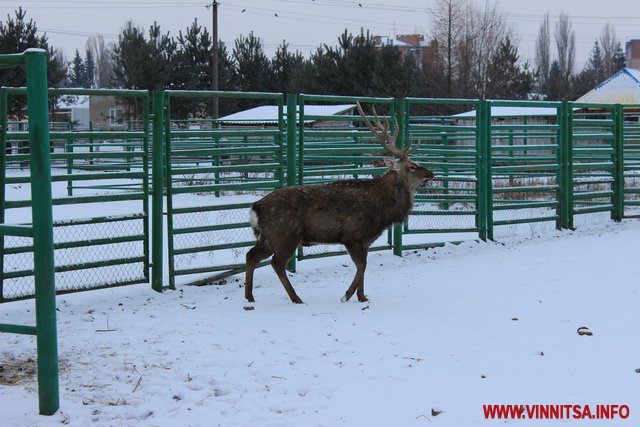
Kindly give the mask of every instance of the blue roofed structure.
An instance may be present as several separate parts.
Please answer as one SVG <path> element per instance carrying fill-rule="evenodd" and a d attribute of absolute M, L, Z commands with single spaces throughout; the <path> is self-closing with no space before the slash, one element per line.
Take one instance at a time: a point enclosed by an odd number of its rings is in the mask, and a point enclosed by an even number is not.
<path fill-rule="evenodd" d="M 632 68 L 624 68 L 619 71 L 598 85 L 586 94 L 576 100 L 576 102 L 614 104 L 640 104 L 640 70 Z"/>

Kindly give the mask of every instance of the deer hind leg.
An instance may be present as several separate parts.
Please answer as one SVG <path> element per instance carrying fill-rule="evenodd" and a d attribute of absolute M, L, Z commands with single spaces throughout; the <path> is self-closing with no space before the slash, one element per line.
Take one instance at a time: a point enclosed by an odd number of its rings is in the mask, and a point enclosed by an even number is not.
<path fill-rule="evenodd" d="M 368 251 L 368 247 L 358 243 L 351 243 L 347 244 L 344 244 L 351 258 L 356 266 L 356 273 L 352 282 L 342 298 L 342 302 L 348 301 L 353 295 L 357 291 L 358 300 L 361 302 L 367 302 L 368 300 L 364 293 L 364 276 L 366 268 Z"/>
<path fill-rule="evenodd" d="M 255 302 L 252 291 L 253 291 L 253 279 L 254 271 L 258 263 L 272 255 L 273 251 L 267 248 L 259 239 L 255 246 L 247 253 L 246 258 L 245 294 L 245 297 L 248 302 Z"/>
<path fill-rule="evenodd" d="M 296 247 L 291 248 L 277 249 L 272 259 L 271 265 L 278 276 L 289 297 L 293 303 L 302 304 L 303 302 L 296 293 L 286 274 L 286 266 L 289 260 L 294 254 Z"/>

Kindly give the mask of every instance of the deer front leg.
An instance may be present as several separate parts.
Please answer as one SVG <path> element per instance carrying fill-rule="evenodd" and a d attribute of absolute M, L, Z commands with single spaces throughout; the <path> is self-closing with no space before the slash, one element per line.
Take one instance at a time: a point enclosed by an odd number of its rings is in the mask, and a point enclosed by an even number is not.
<path fill-rule="evenodd" d="M 357 294 L 359 302 L 366 302 L 368 300 L 364 293 L 364 277 L 367 261 L 368 247 L 365 246 L 359 243 L 344 244 L 347 250 L 356 266 L 356 273 L 352 282 L 340 301 L 345 302 L 349 300 L 357 289 Z"/>

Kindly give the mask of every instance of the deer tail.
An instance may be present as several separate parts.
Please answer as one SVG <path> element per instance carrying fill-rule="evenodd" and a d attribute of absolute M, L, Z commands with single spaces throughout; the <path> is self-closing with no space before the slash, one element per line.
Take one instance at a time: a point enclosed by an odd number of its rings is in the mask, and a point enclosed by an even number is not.
<path fill-rule="evenodd" d="M 259 226 L 259 220 L 258 209 L 256 205 L 257 204 L 253 204 L 249 212 L 249 218 L 251 227 L 255 236 L 258 241 L 261 239 L 262 231 L 260 227 Z"/>

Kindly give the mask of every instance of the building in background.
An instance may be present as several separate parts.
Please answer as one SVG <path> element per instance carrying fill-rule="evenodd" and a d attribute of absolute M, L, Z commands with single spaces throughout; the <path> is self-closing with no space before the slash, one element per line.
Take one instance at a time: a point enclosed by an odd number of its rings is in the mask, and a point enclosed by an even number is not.
<path fill-rule="evenodd" d="M 416 59 L 417 63 L 421 65 L 436 66 L 438 61 L 438 42 L 434 39 L 426 43 L 424 35 L 416 34 L 409 34 L 407 35 L 396 35 L 395 39 L 385 36 L 374 36 L 374 40 L 376 48 L 380 48 L 386 45 L 390 45 L 398 47 L 403 57 L 412 56 Z"/>
<path fill-rule="evenodd" d="M 635 38 L 631 38 L 627 39 L 626 44 L 626 66 L 630 68 L 640 69 L 640 37 Z"/>

